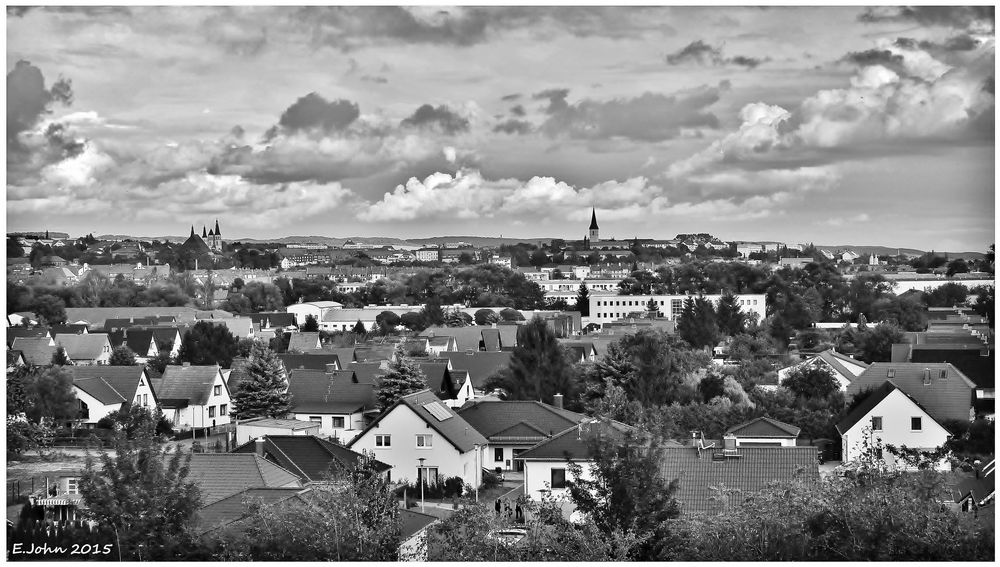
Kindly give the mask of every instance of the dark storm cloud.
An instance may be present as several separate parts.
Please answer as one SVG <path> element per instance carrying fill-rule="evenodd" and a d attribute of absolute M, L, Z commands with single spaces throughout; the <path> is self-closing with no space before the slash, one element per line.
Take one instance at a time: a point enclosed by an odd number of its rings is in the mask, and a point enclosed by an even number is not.
<path fill-rule="evenodd" d="M 417 108 L 413 115 L 401 121 L 400 126 L 422 128 L 429 127 L 438 129 L 444 133 L 450 135 L 469 130 L 470 125 L 468 120 L 449 109 L 446 105 L 441 105 L 435 108 L 429 104 L 424 104 Z"/>
<path fill-rule="evenodd" d="M 312 132 L 329 133 L 344 129 L 357 119 L 360 114 L 358 105 L 354 102 L 342 99 L 334 101 L 328 101 L 323 97 L 314 92 L 299 99 L 286 110 L 281 116 L 278 125 L 266 136 L 269 138 L 276 134 L 278 129 L 287 133 L 303 132 Z"/>
<path fill-rule="evenodd" d="M 569 93 L 569 89 L 548 89 L 532 95 L 533 100 L 549 100 L 548 106 L 545 110 L 546 113 L 553 114 L 564 111 L 569 107 L 565 100 Z"/>
<path fill-rule="evenodd" d="M 729 64 L 746 67 L 752 69 L 769 60 L 769 58 L 757 58 L 739 55 L 727 59 L 723 54 L 721 48 L 715 47 L 700 40 L 696 40 L 678 51 L 666 56 L 666 62 L 670 65 L 680 65 L 687 64 L 710 65 L 716 66 Z"/>
<path fill-rule="evenodd" d="M 895 54 L 888 50 L 869 49 L 864 51 L 850 52 L 842 58 L 842 61 L 853 63 L 862 66 L 882 65 L 891 69 L 901 69 L 904 61 L 901 55 Z"/>
<path fill-rule="evenodd" d="M 496 125 L 493 129 L 493 132 L 497 133 L 501 133 L 522 135 L 530 133 L 535 129 L 532 124 L 526 121 L 513 119 L 509 119 Z"/>
<path fill-rule="evenodd" d="M 571 105 L 566 103 L 564 95 L 549 99 L 561 102 L 541 127 L 542 131 L 552 137 L 566 136 L 577 139 L 600 139 L 617 137 L 643 141 L 657 141 L 675 138 L 680 135 L 682 129 L 719 128 L 718 117 L 705 109 L 718 101 L 725 85 L 721 84 L 717 87 L 704 87 L 672 95 L 667 95 L 648 92 L 638 97 L 598 101 L 586 99 Z"/>
<path fill-rule="evenodd" d="M 980 46 L 980 41 L 974 37 L 968 34 L 961 34 L 951 37 L 942 43 L 937 43 L 925 40 L 921 42 L 911 38 L 900 37 L 895 40 L 894 45 L 906 49 L 940 50 L 957 52 L 970 51 L 974 50 Z"/>
<path fill-rule="evenodd" d="M 912 22 L 924 25 L 936 25 L 959 28 L 966 28 L 977 23 L 987 24 L 992 28 L 995 22 L 995 10 L 993 6 L 914 6 L 910 7 L 890 7 L 868 8 L 858 16 L 858 20 L 866 23 L 887 22 Z"/>
<path fill-rule="evenodd" d="M 7 76 L 7 143 L 9 149 L 20 149 L 21 145 L 18 139 L 19 134 L 34 127 L 44 115 L 50 113 L 52 103 L 59 102 L 70 106 L 73 98 L 71 83 L 68 79 L 61 78 L 54 83 L 50 89 L 46 90 L 44 77 L 40 69 L 22 60 L 16 63 L 15 67 Z"/>

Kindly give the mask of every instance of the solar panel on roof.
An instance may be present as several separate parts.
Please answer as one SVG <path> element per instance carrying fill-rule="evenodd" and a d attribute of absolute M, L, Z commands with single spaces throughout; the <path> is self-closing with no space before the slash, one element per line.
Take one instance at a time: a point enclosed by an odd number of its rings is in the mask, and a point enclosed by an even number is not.
<path fill-rule="evenodd" d="M 438 421 L 444 421 L 452 417 L 452 416 L 444 406 L 438 401 L 427 403 L 421 406 L 434 416 Z"/>

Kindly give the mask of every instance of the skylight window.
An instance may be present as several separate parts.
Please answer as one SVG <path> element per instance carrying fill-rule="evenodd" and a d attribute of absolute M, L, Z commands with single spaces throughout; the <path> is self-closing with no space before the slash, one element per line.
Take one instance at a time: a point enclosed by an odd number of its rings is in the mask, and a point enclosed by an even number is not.
<path fill-rule="evenodd" d="M 445 406 L 439 401 L 423 404 L 422 407 L 428 411 L 433 416 L 439 421 L 444 421 L 452 417 Z"/>

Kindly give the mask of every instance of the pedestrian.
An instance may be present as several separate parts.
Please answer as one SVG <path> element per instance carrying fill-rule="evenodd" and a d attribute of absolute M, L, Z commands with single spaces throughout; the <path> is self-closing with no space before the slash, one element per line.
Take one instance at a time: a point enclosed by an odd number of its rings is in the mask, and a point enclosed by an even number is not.
<path fill-rule="evenodd" d="M 505 501 L 505 514 L 509 520 L 511 518 L 513 514 L 513 510 L 512 509 L 509 501 Z"/>
<path fill-rule="evenodd" d="M 524 523 L 524 515 L 522 507 L 520 502 L 518 502 L 515 507 L 515 519 L 517 523 Z"/>

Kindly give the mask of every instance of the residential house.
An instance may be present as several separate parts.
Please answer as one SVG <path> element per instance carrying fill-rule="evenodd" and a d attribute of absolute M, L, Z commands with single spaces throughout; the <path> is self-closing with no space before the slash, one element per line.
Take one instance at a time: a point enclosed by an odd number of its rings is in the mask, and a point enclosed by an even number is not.
<path fill-rule="evenodd" d="M 498 325 L 494 326 L 440 327 L 430 327 L 418 334 L 422 337 L 432 337 L 449 336 L 455 339 L 458 352 L 467 350 L 496 352 L 507 349 L 511 349 L 516 346 L 517 325 Z"/>
<path fill-rule="evenodd" d="M 560 344 L 572 353 L 574 362 L 580 363 L 585 362 L 593 362 L 597 360 L 597 351 L 592 341 L 560 340 Z"/>
<path fill-rule="evenodd" d="M 934 451 L 947 441 L 951 434 L 917 399 L 898 386 L 895 379 L 890 379 L 884 381 L 836 425 L 842 444 L 842 460 L 846 463 L 857 461 L 867 450 L 876 451 L 888 466 L 910 468 L 907 464 L 879 446 L 881 445 L 905 446 L 911 449 Z M 937 467 L 941 470 L 950 470 L 950 463 L 943 459 Z"/>
<path fill-rule="evenodd" d="M 868 368 L 868 364 L 837 352 L 832 348 L 810 357 L 803 361 L 788 367 L 778 370 L 778 383 L 783 383 L 791 373 L 801 368 L 810 367 L 816 368 L 823 367 L 830 371 L 837 381 L 841 391 L 846 391 L 849 385 Z M 765 389 L 777 389 L 768 387 L 761 387 Z"/>
<path fill-rule="evenodd" d="M 730 427 L 726 431 L 726 435 L 733 436 L 737 447 L 795 447 L 801 428 L 767 417 L 759 417 L 750 421 Z"/>
<path fill-rule="evenodd" d="M 933 344 L 893 345 L 893 362 L 932 363 L 950 363 L 976 384 L 974 407 L 977 415 L 991 416 L 995 414 L 995 377 L 996 371 L 993 345 L 975 344 Z M 897 346 L 902 346 L 904 351 L 900 359 L 896 358 Z"/>
<path fill-rule="evenodd" d="M 816 446 L 788 447 L 737 446 L 733 438 L 721 447 L 703 449 L 689 445 L 670 444 L 664 447 L 660 471 L 662 478 L 669 480 L 678 479 L 678 487 L 675 494 L 682 516 L 724 514 L 728 508 L 741 502 L 750 495 L 766 488 L 773 483 L 786 484 L 794 480 L 813 482 L 820 481 Z"/>
<path fill-rule="evenodd" d="M 298 476 L 303 483 L 316 483 L 327 482 L 338 477 L 341 473 L 355 468 L 368 457 L 314 435 L 269 435 L 255 438 L 234 449 L 234 453 L 256 454 L 263 457 L 268 461 L 276 464 Z M 388 471 L 391 467 L 375 460 L 374 465 L 377 471 L 382 472 Z"/>
<path fill-rule="evenodd" d="M 6 330 L 6 342 L 9 349 L 16 338 L 51 338 L 51 334 L 48 329 L 37 327 L 8 327 Z"/>
<path fill-rule="evenodd" d="M 436 336 L 434 337 L 425 337 L 427 344 L 425 351 L 430 357 L 439 356 L 443 353 L 449 351 L 459 351 L 456 339 L 450 336 Z"/>
<path fill-rule="evenodd" d="M 288 348 L 288 352 L 293 353 L 302 353 L 317 352 L 322 350 L 319 332 L 299 332 L 290 334 Z"/>
<path fill-rule="evenodd" d="M 962 511 L 971 511 L 989 505 L 995 501 L 995 458 L 991 458 L 988 463 L 975 462 L 973 475 L 963 476 L 953 487 L 954 501 Z"/>
<path fill-rule="evenodd" d="M 89 330 L 87 324 L 64 324 L 62 325 L 50 325 L 49 329 L 49 333 L 54 336 L 57 334 L 88 334 Z"/>
<path fill-rule="evenodd" d="M 144 366 L 68 366 L 64 369 L 72 376 L 74 392 L 80 404 L 80 425 L 92 428 L 103 418 L 112 413 L 130 405 L 137 405 L 153 410 L 158 404 L 158 399 L 150 383 L 148 373 Z"/>
<path fill-rule="evenodd" d="M 343 444 L 353 439 L 367 424 L 370 416 L 377 414 L 374 384 L 358 382 L 352 370 L 323 371 L 295 369 L 288 372 L 288 392 L 291 396 L 291 409 L 288 415 L 298 420 L 315 422 L 321 426 L 317 435 L 339 439 Z"/>
<path fill-rule="evenodd" d="M 155 340 L 153 331 L 149 330 L 135 329 L 129 329 L 107 333 L 113 350 L 123 345 L 129 348 L 136 356 L 137 363 L 145 363 L 149 358 L 154 358 L 158 355 L 159 350 Z"/>
<path fill-rule="evenodd" d="M 185 362 L 182 366 L 168 365 L 161 378 L 153 381 L 153 386 L 164 414 L 177 429 L 199 429 L 229 424 L 231 404 L 230 391 L 220 367 L 216 365 L 204 366 L 193 366 Z"/>
<path fill-rule="evenodd" d="M 41 337 L 16 337 L 9 349 L 21 352 L 27 364 L 31 366 L 44 366 L 52 363 L 52 359 L 58 348 L 54 340 L 46 335 Z"/>
<path fill-rule="evenodd" d="M 951 419 L 967 421 L 974 419 L 973 402 L 974 398 L 975 384 L 954 366 L 947 363 L 873 363 L 849 385 L 846 392 L 850 398 L 868 390 L 874 390 L 890 380 L 907 395 L 911 397 L 937 419 L 943 421 Z"/>
<path fill-rule="evenodd" d="M 259 313 L 251 313 L 246 315 L 247 318 L 251 319 L 258 329 L 262 331 L 282 331 L 289 332 L 297 330 L 294 313 L 284 312 L 263 312 Z"/>
<path fill-rule="evenodd" d="M 37 325 L 39 321 L 37 314 L 30 312 L 11 313 L 7 317 L 7 322 L 9 327 L 28 327 Z"/>
<path fill-rule="evenodd" d="M 179 354 L 180 348 L 183 341 L 183 334 L 180 327 L 148 327 L 144 329 L 152 332 L 157 346 L 160 351 L 168 352 L 172 358 L 176 358 Z"/>
<path fill-rule="evenodd" d="M 324 371 L 327 370 L 343 370 L 339 356 L 325 351 L 321 351 L 313 354 L 282 353 L 277 355 L 284 366 L 286 375 L 293 369 L 303 369 Z"/>
<path fill-rule="evenodd" d="M 441 258 L 440 248 L 421 248 L 415 251 L 415 254 L 417 261 L 426 262 L 432 262 L 439 261 Z"/>
<path fill-rule="evenodd" d="M 53 338 L 57 346 L 62 346 L 65 350 L 68 357 L 77 365 L 107 364 L 112 350 L 108 335 L 104 333 L 93 333 L 89 334 L 55 334 Z"/>
<path fill-rule="evenodd" d="M 238 421 L 236 425 L 236 443 L 240 445 L 264 436 L 315 435 L 319 434 L 320 424 L 316 422 L 291 419 L 281 419 L 261 417 Z"/>
<path fill-rule="evenodd" d="M 558 399 L 555 406 L 536 401 L 519 401 L 479 400 L 468 402 L 456 412 L 489 441 L 482 459 L 483 467 L 490 470 L 496 469 L 524 471 L 524 462 L 519 458 L 527 449 L 586 420 L 586 416 L 560 408 L 562 401 Z"/>
<path fill-rule="evenodd" d="M 307 316 L 311 315 L 318 321 L 322 321 L 327 312 L 331 310 L 343 308 L 343 304 L 333 301 L 316 301 L 314 302 L 302 302 L 290 305 L 286 307 L 286 312 L 293 314 L 295 319 L 295 325 L 300 327 L 305 323 Z"/>
<path fill-rule="evenodd" d="M 449 361 L 449 368 L 453 374 L 458 371 L 467 371 L 468 381 L 460 383 L 454 380 L 458 390 L 455 398 L 463 401 L 476 398 L 486 394 L 485 383 L 490 376 L 503 369 L 509 367 L 512 354 L 510 351 L 497 352 L 471 351 L 460 352 L 442 352 L 440 357 Z"/>
<path fill-rule="evenodd" d="M 780 258 L 778 264 L 780 267 L 803 268 L 807 265 L 814 262 L 814 260 L 811 256 L 806 258 Z"/>
<path fill-rule="evenodd" d="M 290 471 L 254 453 L 195 453 L 190 456 L 188 480 L 194 483 L 199 489 L 202 507 L 198 512 L 202 522 L 200 531 L 211 529 L 220 510 L 212 507 L 225 499 L 239 495 L 242 497 L 254 495 L 244 493 L 249 490 L 260 489 L 294 489 L 291 494 L 302 491 L 303 484 L 300 478 Z"/>
<path fill-rule="evenodd" d="M 43 516 L 46 521 L 59 522 L 82 520 L 84 516 L 79 512 L 83 506 L 83 498 L 79 488 L 79 483 L 84 474 L 84 470 L 71 468 L 44 472 L 44 486 L 39 482 L 39 488 L 29 495 L 28 500 L 32 506 L 38 506 L 43 508 Z"/>
<path fill-rule="evenodd" d="M 79 308 L 66 308 L 67 321 L 71 323 L 86 323 L 91 328 L 96 329 L 103 328 L 107 319 L 130 319 L 150 317 L 173 317 L 178 324 L 192 324 L 200 319 L 212 318 L 216 319 L 233 317 L 232 313 L 220 310 L 202 311 L 189 307 L 83 307 Z"/>
<path fill-rule="evenodd" d="M 196 516 L 197 522 L 194 528 L 194 532 L 199 535 L 222 529 L 233 530 L 239 530 L 257 507 L 267 507 L 285 505 L 295 502 L 305 506 L 306 502 L 300 498 L 311 489 L 292 486 L 276 488 L 248 488 L 229 496 L 222 498 L 200 508 Z"/>
<path fill-rule="evenodd" d="M 349 443 L 348 448 L 374 455 L 377 460 L 391 465 L 390 478 L 434 482 L 451 477 L 460 477 L 464 483 L 476 486 L 481 485 L 481 448 L 486 446 L 488 440 L 452 409 L 447 407 L 429 388 L 403 397 L 382 414 Z"/>

